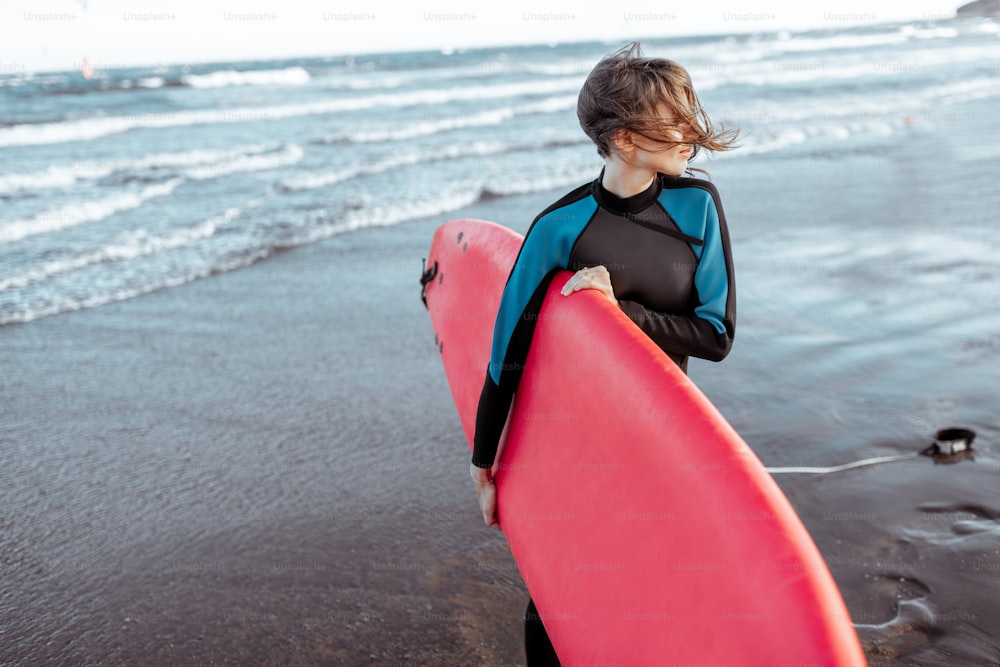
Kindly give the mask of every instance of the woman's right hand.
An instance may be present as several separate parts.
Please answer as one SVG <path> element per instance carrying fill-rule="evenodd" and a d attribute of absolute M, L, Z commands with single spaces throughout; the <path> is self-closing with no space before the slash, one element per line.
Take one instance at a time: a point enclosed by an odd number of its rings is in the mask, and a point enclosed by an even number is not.
<path fill-rule="evenodd" d="M 584 289 L 594 289 L 599 291 L 614 304 L 618 307 L 619 303 L 614 293 L 609 271 L 603 264 L 592 267 L 587 267 L 579 270 L 567 280 L 561 290 L 562 296 L 568 296 L 574 292 Z"/>
<path fill-rule="evenodd" d="M 480 468 L 470 463 L 470 473 L 473 479 L 479 506 L 486 526 L 494 526 L 498 529 L 501 529 L 496 515 L 497 499 L 497 492 L 491 469 Z"/>

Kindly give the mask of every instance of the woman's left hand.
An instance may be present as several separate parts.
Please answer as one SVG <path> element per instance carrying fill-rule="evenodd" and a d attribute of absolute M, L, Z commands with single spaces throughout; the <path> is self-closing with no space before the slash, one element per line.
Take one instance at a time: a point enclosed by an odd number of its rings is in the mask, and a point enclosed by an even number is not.
<path fill-rule="evenodd" d="M 613 292 L 610 274 L 605 266 L 600 265 L 592 267 L 587 267 L 576 272 L 566 283 L 560 293 L 565 296 L 582 289 L 595 289 L 603 293 L 613 304 L 618 305 L 618 301 Z"/>

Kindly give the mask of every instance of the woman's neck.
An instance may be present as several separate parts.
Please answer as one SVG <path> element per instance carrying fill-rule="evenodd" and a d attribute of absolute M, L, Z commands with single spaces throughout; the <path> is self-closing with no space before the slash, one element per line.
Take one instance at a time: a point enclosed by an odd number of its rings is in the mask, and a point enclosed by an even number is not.
<path fill-rule="evenodd" d="M 626 163 L 616 156 L 612 155 L 606 159 L 604 173 L 601 182 L 605 189 L 622 199 L 628 198 L 645 191 L 649 188 L 656 176 L 655 171 L 635 167 Z"/>

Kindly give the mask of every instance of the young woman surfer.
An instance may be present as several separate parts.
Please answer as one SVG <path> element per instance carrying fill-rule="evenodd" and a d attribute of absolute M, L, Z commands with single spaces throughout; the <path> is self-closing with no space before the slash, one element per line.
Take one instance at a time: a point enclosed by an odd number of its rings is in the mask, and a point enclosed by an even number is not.
<path fill-rule="evenodd" d="M 530 226 L 503 293 L 494 330 L 491 355 L 478 407 L 471 472 L 485 524 L 499 527 L 496 514 L 497 493 L 491 477 L 498 447 L 527 355 L 541 303 L 551 278 L 559 269 L 576 271 L 561 291 L 567 297 L 582 289 L 596 289 L 620 308 L 686 372 L 689 356 L 718 361 L 728 356 L 733 340 L 736 316 L 735 289 L 729 235 L 718 192 L 709 181 L 691 177 L 689 163 L 701 149 L 716 151 L 731 149 L 735 134 L 716 130 L 700 105 L 687 70 L 669 59 L 642 57 L 639 44 L 634 43 L 602 59 L 589 74 L 579 95 L 577 112 L 582 129 L 593 141 L 605 165 L 596 179 L 571 191 L 543 211 Z M 525 619 L 525 643 L 529 667 L 559 664 L 536 608 L 529 598 Z"/>

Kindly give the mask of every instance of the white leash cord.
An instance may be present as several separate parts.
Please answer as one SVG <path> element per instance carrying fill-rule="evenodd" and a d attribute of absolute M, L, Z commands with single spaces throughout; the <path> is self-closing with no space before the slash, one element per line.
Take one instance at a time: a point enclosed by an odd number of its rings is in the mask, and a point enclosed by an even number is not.
<path fill-rule="evenodd" d="M 766 467 L 765 469 L 772 474 L 794 473 L 813 474 L 826 474 L 866 466 L 889 462 L 917 456 L 920 454 L 906 454 L 902 455 L 888 456 L 870 458 L 836 466 L 824 467 L 806 467 L 802 466 L 782 467 Z"/>

